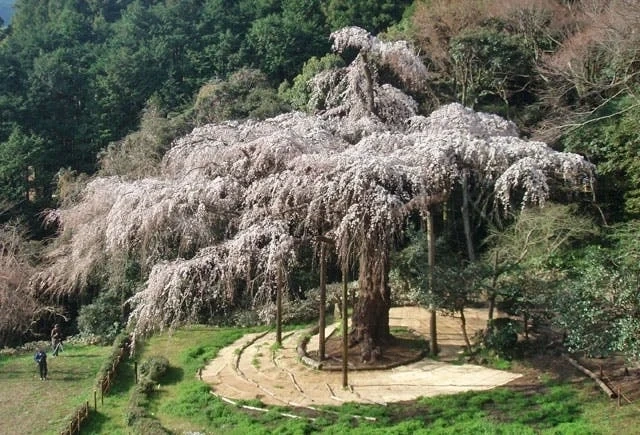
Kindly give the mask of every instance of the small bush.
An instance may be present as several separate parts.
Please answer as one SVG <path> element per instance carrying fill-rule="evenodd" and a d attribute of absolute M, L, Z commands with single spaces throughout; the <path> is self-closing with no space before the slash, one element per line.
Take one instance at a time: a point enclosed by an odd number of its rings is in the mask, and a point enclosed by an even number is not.
<path fill-rule="evenodd" d="M 143 406 L 137 405 L 132 405 L 128 407 L 125 415 L 125 419 L 127 426 L 132 426 L 136 420 L 138 420 L 146 416 L 147 412 Z"/>
<path fill-rule="evenodd" d="M 79 330 L 82 336 L 98 336 L 103 338 L 107 342 L 111 342 L 118 334 L 122 328 L 120 302 L 120 300 L 114 292 L 107 291 L 99 295 L 93 303 L 84 306 L 80 308 L 77 321 Z"/>
<path fill-rule="evenodd" d="M 149 435 L 168 435 L 172 433 L 166 429 L 161 425 L 159 421 L 153 418 L 147 417 L 143 417 L 136 420 L 134 425 L 132 425 L 138 434 Z"/>
<path fill-rule="evenodd" d="M 157 383 L 167 371 L 169 367 L 169 363 L 168 359 L 162 356 L 153 356 L 144 361 L 139 368 L 141 375 L 129 401 L 129 403 L 126 413 L 126 420 L 127 426 L 132 427 L 135 433 L 149 435 L 163 435 L 171 433 L 165 429 L 158 420 L 152 417 L 148 412 L 147 407 L 150 395 L 155 391 Z"/>
<path fill-rule="evenodd" d="M 500 357 L 512 357 L 517 347 L 518 338 L 517 331 L 517 326 L 516 322 L 509 319 L 495 319 L 492 326 L 484 339 L 484 343 L 487 348 L 495 351 Z"/>
<path fill-rule="evenodd" d="M 139 369 L 142 376 L 156 382 L 167 372 L 169 366 L 169 362 L 166 357 L 160 356 L 153 356 L 146 360 L 141 364 Z"/>
<path fill-rule="evenodd" d="M 143 394 L 147 394 L 147 395 L 151 393 L 155 390 L 157 383 L 151 379 L 147 377 L 141 377 L 138 382 L 136 386 L 136 390 L 140 393 Z"/>

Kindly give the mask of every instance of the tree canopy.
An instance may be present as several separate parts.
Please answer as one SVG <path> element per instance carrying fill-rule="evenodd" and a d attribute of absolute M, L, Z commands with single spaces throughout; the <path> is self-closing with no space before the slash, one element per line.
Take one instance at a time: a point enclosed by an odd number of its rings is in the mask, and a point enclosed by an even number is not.
<path fill-rule="evenodd" d="M 321 73 L 317 81 L 327 80 L 327 73 L 339 78 L 329 80 L 335 87 L 318 86 L 314 101 L 324 100 L 324 110 L 316 114 L 289 113 L 262 121 L 252 120 L 207 124 L 176 141 L 163 159 L 159 176 L 130 181 L 115 177 L 100 177 L 90 181 L 79 204 L 55 213 L 64 232 L 52 268 L 39 281 L 47 291 L 68 292 L 84 289 L 94 274 L 115 272 L 121 259 L 129 256 L 139 261 L 148 277 L 144 288 L 130 299 L 133 308 L 131 319 L 138 333 L 197 319 L 210 313 L 223 313 L 241 302 L 269 315 L 277 274 L 292 267 L 302 245 L 315 245 L 319 236 L 333 240 L 339 260 L 350 264 L 358 258 L 359 302 L 353 319 L 358 340 L 380 341 L 388 331 L 389 287 L 389 256 L 411 210 L 424 211 L 431 197 L 442 201 L 451 194 L 463 171 L 471 171 L 486 185 L 492 186 L 495 206 L 507 209 L 516 204 L 542 204 L 549 196 L 553 180 L 572 189 L 590 188 L 594 167 L 578 155 L 556 151 L 542 143 L 520 140 L 514 124 L 496 116 L 472 111 L 458 104 L 445 105 L 427 117 L 417 115 L 411 98 L 395 87 L 367 77 L 373 62 L 392 59 L 399 76 L 412 84 L 415 60 L 405 43 L 384 43 L 360 28 L 345 28 L 333 34 L 336 51 L 348 45 L 361 51 L 351 64 L 332 72 Z M 366 111 L 372 94 L 374 111 Z"/>

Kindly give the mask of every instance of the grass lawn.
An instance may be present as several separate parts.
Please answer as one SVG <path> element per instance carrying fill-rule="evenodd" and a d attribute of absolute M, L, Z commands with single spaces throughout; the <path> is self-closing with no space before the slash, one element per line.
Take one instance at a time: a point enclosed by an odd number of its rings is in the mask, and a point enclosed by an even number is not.
<path fill-rule="evenodd" d="M 209 387 L 197 379 L 196 371 L 217 354 L 218 350 L 250 331 L 227 328 L 192 327 L 152 337 L 138 355 L 139 362 L 151 356 L 164 356 L 172 365 L 148 403 L 148 410 L 170 433 L 235 434 L 302 434 L 317 433 L 340 434 L 529 434 L 637 434 L 635 422 L 640 415 L 637 407 L 616 408 L 615 403 L 604 397 L 589 380 L 576 384 L 558 383 L 550 379 L 544 386 L 533 391 L 517 391 L 507 388 L 420 399 L 414 402 L 384 406 L 353 404 L 324 408 L 323 412 L 311 413 L 307 410 L 295 410 L 272 407 L 269 413 L 249 412 L 230 405 L 209 394 Z M 300 419 L 291 419 L 280 415 L 281 410 L 299 415 Z M 377 421 L 368 421 L 353 415 L 374 417 Z M 261 407 L 259 401 L 251 401 L 250 405 Z"/>
<path fill-rule="evenodd" d="M 48 356 L 49 377 L 47 381 L 40 381 L 37 365 L 31 353 L 15 356 L 0 356 L 0 434 L 58 434 L 66 427 L 67 419 L 78 406 L 89 400 L 93 408 L 93 394 L 97 374 L 103 362 L 110 351 L 110 347 L 66 345 L 64 351 L 57 357 Z"/>
<path fill-rule="evenodd" d="M 137 351 L 135 358 L 122 364 L 115 384 L 103 404 L 98 400 L 98 412 L 92 412 L 89 422 L 82 430 L 82 434 L 150 434 L 143 428 L 137 431 L 126 425 L 126 418 L 135 384 L 134 361 L 141 363 L 151 356 L 161 356 L 169 359 L 170 367 L 144 405 L 150 418 L 162 426 L 162 433 L 183 434 L 189 433 L 212 434 L 308 434 L 315 433 L 338 434 L 514 434 L 580 434 L 636 434 L 640 410 L 635 404 L 619 408 L 608 399 L 588 380 L 573 384 L 554 381 L 550 375 L 548 381 L 531 389 L 516 390 L 507 388 L 419 399 L 415 401 L 384 406 L 357 404 L 321 407 L 321 412 L 273 407 L 266 413 L 247 411 L 225 403 L 209 393 L 209 386 L 198 380 L 197 370 L 217 354 L 220 349 L 231 344 L 242 335 L 256 330 L 194 326 L 153 336 Z M 36 365 L 31 355 L 0 358 L 0 434 L 59 434 L 70 412 L 87 399 L 93 408 L 93 390 L 97 371 L 112 350 L 108 347 L 68 347 L 64 354 L 50 361 L 50 381 L 39 381 Z M 296 414 L 301 418 L 293 419 L 279 415 L 283 411 Z M 251 406 L 263 407 L 259 401 L 248 401 Z M 374 417 L 374 422 L 356 416 Z"/>

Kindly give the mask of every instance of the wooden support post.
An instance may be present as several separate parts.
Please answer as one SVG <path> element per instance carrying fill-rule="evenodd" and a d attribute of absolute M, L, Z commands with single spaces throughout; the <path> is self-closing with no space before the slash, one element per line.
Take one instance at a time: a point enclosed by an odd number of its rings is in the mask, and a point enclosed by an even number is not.
<path fill-rule="evenodd" d="M 348 384 L 348 330 L 347 307 L 347 265 L 346 260 L 343 260 L 342 271 L 342 278 L 343 282 L 342 291 L 342 384 L 343 388 L 347 388 Z"/>
<path fill-rule="evenodd" d="M 276 334 L 276 342 L 280 347 L 282 344 L 282 296 L 283 288 L 282 266 L 279 266 L 277 274 L 277 290 L 276 301 L 277 305 Z"/>
<path fill-rule="evenodd" d="M 617 402 L 619 408 L 621 405 L 621 394 L 620 387 L 618 387 L 617 392 Z"/>
<path fill-rule="evenodd" d="M 138 382 L 138 374 L 137 361 L 134 361 L 134 368 L 135 384 L 139 383 Z"/>
<path fill-rule="evenodd" d="M 97 413 L 97 392 L 98 391 L 94 390 L 94 408 Z"/>
<path fill-rule="evenodd" d="M 325 343 L 326 339 L 325 336 L 326 320 L 325 316 L 326 306 L 326 245 L 324 241 L 320 241 L 320 291 L 319 324 L 318 361 L 321 362 L 325 359 Z"/>

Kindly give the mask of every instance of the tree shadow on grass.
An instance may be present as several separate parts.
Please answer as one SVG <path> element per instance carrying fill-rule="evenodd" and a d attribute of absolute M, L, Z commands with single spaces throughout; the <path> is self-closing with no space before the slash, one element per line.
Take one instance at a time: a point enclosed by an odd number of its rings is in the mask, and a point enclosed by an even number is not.
<path fill-rule="evenodd" d="M 129 390 L 136 380 L 136 376 L 134 368 L 133 361 L 129 360 L 125 360 L 120 363 L 118 367 L 114 382 L 111 387 L 110 394 L 128 394 Z"/>
<path fill-rule="evenodd" d="M 89 434 L 104 433 L 103 428 L 109 420 L 107 416 L 99 412 L 92 410 L 90 413 L 89 418 L 83 424 L 81 428 L 80 434 Z"/>
<path fill-rule="evenodd" d="M 55 356 L 51 355 L 51 358 L 84 358 L 86 359 L 91 358 L 95 359 L 96 358 L 104 358 L 104 357 L 100 355 L 90 354 L 81 353 L 77 354 L 68 354 L 63 351 L 61 352 L 60 352 L 58 356 Z"/>
<path fill-rule="evenodd" d="M 184 378 L 184 369 L 177 367 L 170 366 L 162 378 L 162 383 L 166 385 L 170 385 L 180 383 Z"/>

